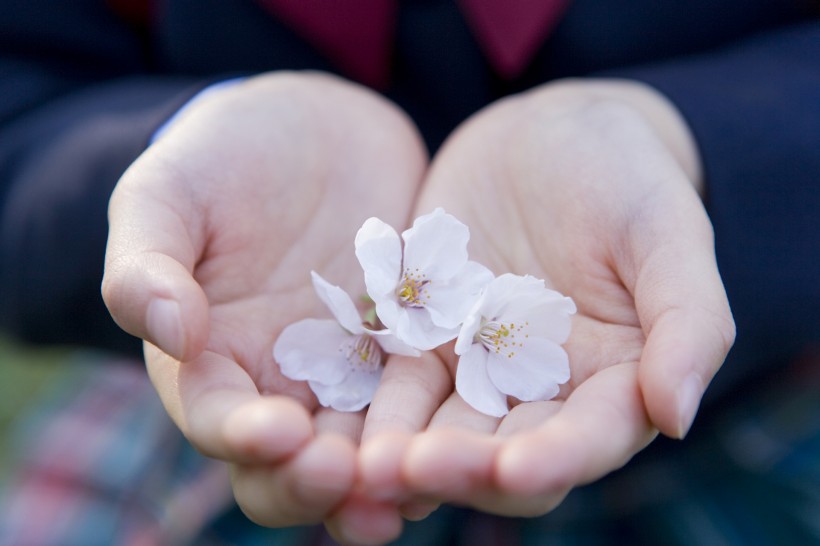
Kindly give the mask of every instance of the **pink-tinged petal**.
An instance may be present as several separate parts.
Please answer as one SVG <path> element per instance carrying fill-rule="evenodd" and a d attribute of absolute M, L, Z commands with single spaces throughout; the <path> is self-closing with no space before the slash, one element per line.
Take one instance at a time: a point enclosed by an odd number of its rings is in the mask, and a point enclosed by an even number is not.
<path fill-rule="evenodd" d="M 482 265 L 475 262 L 468 261 L 459 273 L 449 280 L 445 281 L 433 281 L 427 285 L 427 293 L 429 297 L 424 306 L 429 312 L 433 323 L 444 328 L 458 328 L 465 319 L 481 296 L 484 289 L 493 279 L 493 275 L 491 271 Z"/>
<path fill-rule="evenodd" d="M 273 355 L 284 376 L 294 380 L 316 380 L 330 385 L 339 383 L 348 375 L 350 366 L 339 348 L 351 337 L 336 321 L 328 320 L 306 319 L 290 325 L 281 332 L 273 348 Z"/>
<path fill-rule="evenodd" d="M 388 298 L 383 298 L 374 301 L 376 314 L 381 323 L 391 330 L 395 329 L 398 323 L 401 308 L 396 299 Z"/>
<path fill-rule="evenodd" d="M 316 396 L 321 405 L 345 412 L 354 412 L 360 410 L 370 403 L 379 384 L 383 368 L 373 371 L 366 371 L 362 369 L 355 369 L 340 383 L 332 385 L 327 385 L 317 381 L 310 381 L 309 386 Z"/>
<path fill-rule="evenodd" d="M 535 298 L 524 306 L 523 302 L 517 307 L 510 305 L 503 317 L 504 321 L 521 325 L 525 325 L 523 332 L 532 337 L 539 337 L 549 339 L 560 344 L 565 342 L 569 336 L 571 328 L 571 315 L 576 312 L 576 307 L 571 298 L 565 297 L 559 293 L 545 288 L 541 297 Z"/>
<path fill-rule="evenodd" d="M 437 208 L 434 212 L 417 218 L 411 228 L 403 232 L 402 237 L 405 241 L 404 258 L 404 271 L 419 272 L 427 279 L 434 280 L 448 279 L 457 274 L 468 260 L 467 243 L 469 239 L 469 229 L 451 215 L 445 213 L 442 208 Z"/>
<path fill-rule="evenodd" d="M 502 392 L 524 401 L 547 400 L 553 398 L 559 391 L 558 385 L 565 383 L 570 377 L 568 358 L 567 354 L 561 346 L 547 339 L 530 337 L 522 341 L 523 346 L 508 347 L 498 353 L 491 352 L 487 364 L 487 372 L 494 385 Z"/>
<path fill-rule="evenodd" d="M 513 324 L 524 329 L 521 333 L 550 339 L 559 343 L 565 342 L 569 334 L 571 323 L 569 317 L 577 310 L 572 300 L 553 290 L 545 288 L 544 281 L 530 276 L 519 276 L 511 274 L 504 274 L 495 279 L 488 285 L 480 302 L 481 315 L 488 320 L 495 320 L 509 325 Z"/>
<path fill-rule="evenodd" d="M 388 329 L 376 331 L 367 330 L 385 352 L 391 354 L 416 357 L 420 356 L 420 351 L 405 343 L 398 338 Z"/>
<path fill-rule="evenodd" d="M 344 290 L 337 286 L 331 284 L 321 277 L 318 273 L 311 271 L 311 275 L 315 291 L 320 299 L 330 310 L 340 325 L 354 335 L 364 332 L 360 315 L 349 295 Z"/>
<path fill-rule="evenodd" d="M 498 319 L 510 309 L 518 307 L 521 303 L 525 304 L 540 295 L 544 289 L 544 281 L 528 275 L 521 276 L 508 273 L 501 275 L 488 284 L 482 297 L 481 312 L 484 317 L 491 320 Z"/>
<path fill-rule="evenodd" d="M 457 366 L 456 375 L 456 392 L 473 408 L 485 414 L 497 417 L 505 416 L 509 411 L 505 395 L 499 391 L 490 379 L 487 370 L 488 353 L 481 344 L 473 344 L 470 349 L 460 356 Z"/>
<path fill-rule="evenodd" d="M 394 292 L 401 276 L 402 251 L 399 236 L 393 228 L 377 218 L 368 218 L 357 233 L 355 240 L 355 253 L 364 272 L 366 288 L 368 293 L 373 300 L 377 301 Z"/>
<path fill-rule="evenodd" d="M 419 350 L 431 350 L 455 338 L 458 334 L 458 328 L 447 329 L 436 326 L 432 321 L 428 312 L 422 308 L 400 308 L 397 324 L 393 332 L 403 342 Z"/>
<path fill-rule="evenodd" d="M 477 302 L 465 319 L 460 329 L 454 350 L 457 355 L 462 355 L 468 351 L 474 343 L 474 339 L 482 324 L 482 317 L 480 313 L 480 302 Z"/>

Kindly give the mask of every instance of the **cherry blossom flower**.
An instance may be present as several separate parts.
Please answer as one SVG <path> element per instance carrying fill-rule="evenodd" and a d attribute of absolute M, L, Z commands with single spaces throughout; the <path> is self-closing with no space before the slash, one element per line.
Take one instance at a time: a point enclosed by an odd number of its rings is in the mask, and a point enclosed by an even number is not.
<path fill-rule="evenodd" d="M 523 401 L 549 400 L 559 393 L 559 386 L 570 378 L 568 355 L 561 346 L 569 337 L 571 317 L 577 308 L 571 299 L 545 287 L 544 281 L 533 277 L 503 274 L 492 281 L 463 323 L 455 347 L 456 354 L 460 355 L 456 373 L 456 390 L 465 401 L 480 412 L 500 418 L 509 412 L 507 394 Z"/>
<path fill-rule="evenodd" d="M 322 405 L 341 411 L 357 411 L 369 404 L 379 383 L 388 353 L 410 356 L 418 356 L 419 352 L 400 341 L 387 330 L 374 330 L 363 323 L 358 311 L 349 295 L 342 288 L 330 284 L 315 272 L 311 272 L 314 287 L 319 297 L 334 315 L 335 320 L 306 319 L 290 325 L 282 331 L 273 349 L 273 354 L 283 374 L 290 379 L 306 381 Z"/>
<path fill-rule="evenodd" d="M 463 320 L 479 296 L 483 287 L 493 279 L 492 273 L 482 265 L 468 260 L 467 245 L 469 238 L 469 228 L 439 207 L 434 212 L 417 218 L 411 228 L 403 232 L 404 249 L 396 231 L 378 218 L 370 218 L 363 224 L 355 239 L 356 255 L 363 269 L 368 294 L 375 304 L 376 312 L 381 322 L 401 340 L 417 349 L 429 350 L 455 338 Z"/>

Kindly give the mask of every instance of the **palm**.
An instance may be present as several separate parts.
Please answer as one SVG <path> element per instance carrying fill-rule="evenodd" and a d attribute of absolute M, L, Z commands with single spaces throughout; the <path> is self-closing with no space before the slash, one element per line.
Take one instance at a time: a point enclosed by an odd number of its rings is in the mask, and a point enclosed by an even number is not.
<path fill-rule="evenodd" d="M 362 114 L 359 120 L 346 101 L 346 109 L 336 109 L 329 98 L 301 96 L 297 104 L 283 105 L 293 123 L 283 123 L 280 111 L 265 113 L 272 120 L 259 129 L 258 113 L 254 113 L 254 143 L 219 138 L 217 142 L 188 141 L 192 162 L 203 156 L 202 148 L 222 150 L 201 167 L 204 177 L 196 187 L 204 204 L 195 215 L 208 219 L 194 274 L 210 303 L 210 333 L 207 349 L 237 362 L 247 372 L 261 392 L 304 393 L 304 384 L 283 380 L 272 360 L 271 347 L 281 328 L 304 317 L 328 315 L 313 291 L 309 273 L 312 268 L 354 293 L 363 293 L 360 268 L 354 256 L 352 242 L 357 229 L 369 215 L 385 215 L 397 223 L 406 222 L 422 165 L 413 165 L 419 158 L 417 149 L 392 150 L 381 125 L 367 126 L 374 116 Z M 417 169 L 388 171 L 385 153 Z M 233 113 L 230 123 L 241 123 Z M 175 149 L 177 160 L 186 155 Z"/>
<path fill-rule="evenodd" d="M 544 135 L 525 135 L 519 126 L 517 132 L 499 138 L 490 118 L 483 128 L 466 135 L 437 159 L 420 202 L 419 210 L 442 205 L 471 228 L 471 258 L 489 266 L 497 275 L 506 272 L 532 275 L 546 280 L 549 286 L 573 298 L 579 308 L 573 322 L 573 334 L 566 345 L 572 368 L 572 376 L 561 397 L 565 398 L 576 387 L 597 372 L 617 364 L 636 363 L 640 357 L 644 339 L 633 295 L 624 283 L 627 272 L 620 268 L 617 241 L 626 239 L 630 216 L 607 218 L 606 213 L 612 206 L 611 197 L 618 189 L 609 187 L 611 174 L 617 167 L 602 157 L 600 165 L 581 165 L 577 157 L 549 151 Z M 498 149 L 497 141 L 507 142 L 505 149 Z M 547 139 L 552 128 L 542 130 Z"/>

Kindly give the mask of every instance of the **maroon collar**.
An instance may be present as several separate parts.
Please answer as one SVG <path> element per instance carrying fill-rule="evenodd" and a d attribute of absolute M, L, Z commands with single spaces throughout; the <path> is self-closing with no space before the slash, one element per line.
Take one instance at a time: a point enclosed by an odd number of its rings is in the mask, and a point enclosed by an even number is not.
<path fill-rule="evenodd" d="M 257 0 L 292 28 L 345 73 L 358 80 L 376 87 L 383 87 L 387 84 L 398 0 Z M 570 0 L 456 0 L 491 66 L 501 77 L 514 78 L 525 69 L 543 41 L 557 24 Z"/>

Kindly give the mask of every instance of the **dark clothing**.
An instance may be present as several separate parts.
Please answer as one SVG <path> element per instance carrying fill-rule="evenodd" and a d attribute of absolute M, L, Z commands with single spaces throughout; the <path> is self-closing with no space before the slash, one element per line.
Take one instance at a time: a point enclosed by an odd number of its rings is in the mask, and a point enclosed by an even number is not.
<path fill-rule="evenodd" d="M 603 0 L 574 0 L 521 74 L 510 79 L 495 72 L 455 2 L 439 0 L 400 1 L 393 32 L 391 69 L 384 93 L 412 115 L 433 152 L 460 121 L 497 98 L 557 78 L 601 75 L 634 78 L 655 86 L 679 106 L 697 139 L 706 174 L 707 206 L 715 226 L 718 260 L 738 325 L 738 341 L 712 392 L 722 391 L 788 357 L 820 336 L 820 21 L 816 3 L 794 0 L 693 0 L 687 3 L 639 0 L 626 4 Z M 134 352 L 140 345 L 113 325 L 98 295 L 106 235 L 106 201 L 120 174 L 143 151 L 155 129 L 194 93 L 212 81 L 262 71 L 306 68 L 336 71 L 334 63 L 254 0 L 156 0 L 150 13 L 123 9 L 141 2 L 90 0 L 5 0 L 0 17 L 0 328 L 32 341 L 82 343 Z"/>

